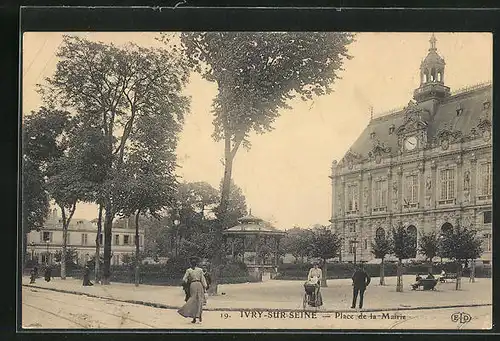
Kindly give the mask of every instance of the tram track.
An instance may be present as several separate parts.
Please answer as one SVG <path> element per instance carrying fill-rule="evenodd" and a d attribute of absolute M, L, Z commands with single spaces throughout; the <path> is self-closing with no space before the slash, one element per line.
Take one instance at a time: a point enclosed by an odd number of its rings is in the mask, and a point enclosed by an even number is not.
<path fill-rule="evenodd" d="M 58 302 L 64 305 L 69 305 L 73 307 L 81 308 L 87 310 L 91 310 L 99 312 L 108 315 L 120 318 L 121 322 L 120 324 L 123 325 L 125 320 L 131 321 L 141 325 L 147 326 L 149 328 L 158 328 L 155 326 L 136 319 L 129 317 L 124 314 L 117 314 L 104 310 L 78 304 L 72 302 L 68 304 L 68 302 L 51 297 L 49 298 L 42 295 L 37 295 L 35 291 L 30 290 L 30 295 L 31 295 L 37 298 L 42 299 L 53 302 Z M 50 292 L 49 290 L 45 290 L 36 288 L 37 292 L 39 291 Z M 100 299 L 101 300 L 106 301 L 114 303 L 114 300 Z M 63 316 L 60 316 L 66 320 L 74 322 L 74 321 Z M 34 307 L 34 306 L 23 303 L 23 304 L 42 310 L 41 308 Z M 76 322 L 74 323 L 83 326 L 82 324 Z M 52 314 L 53 315 L 59 316 L 53 312 Z M 84 326 L 85 328 L 89 328 L 89 326 Z"/>
<path fill-rule="evenodd" d="M 68 318 L 66 316 L 59 314 L 53 312 L 27 303 L 23 303 L 23 305 L 34 309 L 50 315 L 55 316 L 59 318 L 70 322 L 71 323 L 84 328 L 84 329 L 88 329 L 90 327 L 89 326 Z"/>

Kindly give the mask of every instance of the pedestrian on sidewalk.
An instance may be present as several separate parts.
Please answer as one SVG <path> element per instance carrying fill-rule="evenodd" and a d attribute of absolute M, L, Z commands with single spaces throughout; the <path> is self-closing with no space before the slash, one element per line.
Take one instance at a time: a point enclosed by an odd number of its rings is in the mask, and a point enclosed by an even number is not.
<path fill-rule="evenodd" d="M 207 269 L 207 265 L 205 263 L 202 267 L 204 277 L 207 284 L 206 289 L 204 294 L 204 298 L 203 305 L 205 305 L 207 304 L 208 294 L 208 290 L 210 286 L 211 282 L 211 276 Z"/>
<path fill-rule="evenodd" d="M 49 265 L 47 265 L 45 270 L 44 277 L 46 282 L 50 282 L 51 278 L 51 271 L 52 273 L 51 266 Z"/>
<path fill-rule="evenodd" d="M 358 295 L 358 293 L 360 298 L 359 301 L 359 308 L 362 309 L 363 307 L 363 303 L 364 295 L 366 288 L 369 284 L 371 280 L 370 276 L 365 272 L 362 264 L 357 266 L 355 271 L 352 277 L 353 284 L 353 296 L 351 308 L 355 308 Z"/>
<path fill-rule="evenodd" d="M 34 284 L 37 276 L 37 273 L 38 271 L 36 266 L 35 266 L 31 269 L 30 274 L 30 284 Z"/>
<path fill-rule="evenodd" d="M 83 286 L 93 286 L 93 284 L 90 280 L 90 269 L 87 263 L 84 268 L 83 281 Z"/>
<path fill-rule="evenodd" d="M 191 323 L 196 323 L 196 319 L 199 319 L 199 322 L 202 322 L 202 315 L 204 296 L 205 291 L 207 287 L 207 283 L 202 269 L 197 266 L 198 262 L 197 258 L 191 256 L 190 261 L 190 268 L 187 269 L 183 278 L 183 283 L 189 284 L 189 298 L 187 301 L 178 311 L 181 316 L 192 319 Z"/>

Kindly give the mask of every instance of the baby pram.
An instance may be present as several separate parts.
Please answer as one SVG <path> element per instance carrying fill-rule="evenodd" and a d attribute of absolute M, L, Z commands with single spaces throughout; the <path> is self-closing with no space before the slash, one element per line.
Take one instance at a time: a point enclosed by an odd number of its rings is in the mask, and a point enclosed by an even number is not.
<path fill-rule="evenodd" d="M 319 284 L 313 284 L 309 282 L 305 282 L 304 287 L 305 291 L 303 299 L 303 307 L 305 310 L 306 306 L 316 307 L 320 307 L 322 305 L 322 301 L 320 291 L 319 293 L 320 288 Z"/>

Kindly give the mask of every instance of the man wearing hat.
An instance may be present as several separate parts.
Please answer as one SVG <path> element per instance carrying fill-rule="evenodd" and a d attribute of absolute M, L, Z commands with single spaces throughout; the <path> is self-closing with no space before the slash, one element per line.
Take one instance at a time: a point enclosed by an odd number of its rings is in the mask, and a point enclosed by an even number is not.
<path fill-rule="evenodd" d="M 371 280 L 370 276 L 365 272 L 362 265 L 358 265 L 352 277 L 353 284 L 353 297 L 352 304 L 351 308 L 355 308 L 358 295 L 358 293 L 360 298 L 359 301 L 359 308 L 362 309 L 363 303 L 364 293 Z"/>

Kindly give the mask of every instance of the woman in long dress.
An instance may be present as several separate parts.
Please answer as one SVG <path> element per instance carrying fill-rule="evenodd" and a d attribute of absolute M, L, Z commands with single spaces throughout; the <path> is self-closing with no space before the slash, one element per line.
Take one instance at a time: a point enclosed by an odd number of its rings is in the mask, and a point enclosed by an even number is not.
<path fill-rule="evenodd" d="M 196 323 L 196 318 L 202 323 L 202 314 L 204 298 L 204 293 L 206 289 L 207 285 L 205 277 L 201 268 L 197 267 L 197 259 L 191 257 L 190 262 L 191 267 L 187 269 L 183 278 L 183 283 L 189 284 L 189 298 L 187 301 L 177 312 L 182 316 L 192 318 L 192 323 Z"/>
<path fill-rule="evenodd" d="M 320 285 L 322 277 L 322 271 L 319 267 L 319 263 L 318 262 L 314 262 L 313 264 L 313 268 L 310 269 L 308 275 L 308 283 L 313 284 L 317 286 L 316 294 L 317 296 L 315 301 L 317 302 L 317 306 L 319 307 L 323 305 L 322 298 L 320 290 Z"/>

